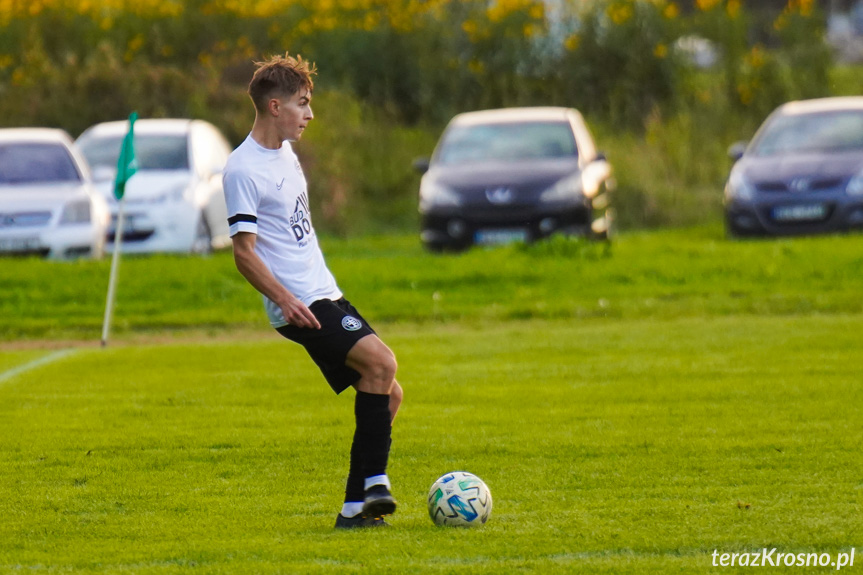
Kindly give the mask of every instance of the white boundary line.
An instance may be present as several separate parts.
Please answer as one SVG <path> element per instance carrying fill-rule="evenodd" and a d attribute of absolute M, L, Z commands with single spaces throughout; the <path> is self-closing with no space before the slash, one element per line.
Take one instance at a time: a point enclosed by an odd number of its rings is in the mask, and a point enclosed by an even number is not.
<path fill-rule="evenodd" d="M 0 385 L 13 378 L 21 374 L 41 366 L 54 362 L 77 352 L 77 349 L 67 349 L 54 352 L 24 364 L 15 367 L 4 372 L 0 373 Z"/>

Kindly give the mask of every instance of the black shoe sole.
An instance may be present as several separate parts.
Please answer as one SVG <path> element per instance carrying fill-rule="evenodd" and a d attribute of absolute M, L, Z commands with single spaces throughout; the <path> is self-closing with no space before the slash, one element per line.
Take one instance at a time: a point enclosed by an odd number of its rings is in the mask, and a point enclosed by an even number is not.
<path fill-rule="evenodd" d="M 389 515 L 395 512 L 397 504 L 395 500 L 390 496 L 380 496 L 382 497 L 371 498 L 367 498 L 364 502 L 362 511 L 362 515 L 368 517 L 380 517 L 385 515 Z"/>
<path fill-rule="evenodd" d="M 340 513 L 336 520 L 335 527 L 337 529 L 363 529 L 370 528 L 389 527 L 389 525 L 381 518 L 364 517 L 360 516 L 349 518 L 344 518 Z"/>

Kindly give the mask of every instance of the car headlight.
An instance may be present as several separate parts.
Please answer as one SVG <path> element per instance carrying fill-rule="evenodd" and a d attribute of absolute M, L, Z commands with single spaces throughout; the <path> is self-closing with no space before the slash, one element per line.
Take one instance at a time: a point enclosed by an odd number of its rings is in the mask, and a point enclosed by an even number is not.
<path fill-rule="evenodd" d="M 186 184 L 181 184 L 172 187 L 153 196 L 146 196 L 142 198 L 135 195 L 131 195 L 127 194 L 126 201 L 131 204 L 149 204 L 156 205 L 175 202 L 180 202 L 184 200 L 186 195 L 186 191 L 188 188 Z"/>
<path fill-rule="evenodd" d="M 855 176 L 851 179 L 846 187 L 846 194 L 856 196 L 863 195 L 863 172 L 860 172 Z"/>
<path fill-rule="evenodd" d="M 170 189 L 154 197 L 151 203 L 156 203 L 158 204 L 172 202 L 179 202 L 183 201 L 187 187 L 185 184 L 181 184 Z"/>
<path fill-rule="evenodd" d="M 91 220 L 91 205 L 89 200 L 76 200 L 65 205 L 60 220 L 60 225 L 89 223 Z"/>
<path fill-rule="evenodd" d="M 420 191 L 420 209 L 424 210 L 432 206 L 457 206 L 461 205 L 462 201 L 458 194 L 449 187 L 435 183 L 430 183 L 425 179 L 421 182 Z"/>
<path fill-rule="evenodd" d="M 570 200 L 577 199 L 585 195 L 582 174 L 579 172 L 563 178 L 541 193 L 540 200 L 545 202 Z"/>
<path fill-rule="evenodd" d="M 725 188 L 725 194 L 726 200 L 742 200 L 746 201 L 754 198 L 754 188 L 750 182 L 745 178 L 740 170 L 732 170 Z"/>

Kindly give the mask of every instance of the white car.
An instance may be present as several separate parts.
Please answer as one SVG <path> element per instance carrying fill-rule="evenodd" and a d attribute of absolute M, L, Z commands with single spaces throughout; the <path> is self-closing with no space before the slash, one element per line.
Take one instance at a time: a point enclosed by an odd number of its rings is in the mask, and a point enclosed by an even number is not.
<path fill-rule="evenodd" d="M 232 148 L 218 129 L 206 121 L 182 119 L 141 119 L 134 124 L 134 144 L 138 170 L 127 183 L 124 200 L 123 252 L 138 253 L 165 252 L 206 253 L 230 245 L 226 207 L 222 187 L 222 171 Z M 107 235 L 107 251 L 113 251 L 118 203 L 114 197 L 114 182 L 118 158 L 123 138 L 128 130 L 128 121 L 99 123 L 87 129 L 76 142 L 92 169 L 96 185 L 108 202 L 113 216 L 113 223 Z"/>
<path fill-rule="evenodd" d="M 64 130 L 44 128 L 18 128 L 14 129 L 0 129 L 0 254 L 37 255 L 54 259 L 85 257 L 100 258 L 103 254 L 110 215 L 106 201 L 94 188 L 86 161 L 74 145 L 70 136 Z"/>

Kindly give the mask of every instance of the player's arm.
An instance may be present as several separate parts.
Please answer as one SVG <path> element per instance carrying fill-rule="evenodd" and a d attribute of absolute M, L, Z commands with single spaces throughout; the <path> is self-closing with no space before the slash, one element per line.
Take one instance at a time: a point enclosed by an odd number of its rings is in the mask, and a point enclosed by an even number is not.
<path fill-rule="evenodd" d="M 234 258 L 236 266 L 239 271 L 253 287 L 279 306 L 289 324 L 300 327 L 320 329 L 320 324 L 308 307 L 281 284 L 254 251 L 256 240 L 256 234 L 248 232 L 239 232 L 232 237 Z"/>

